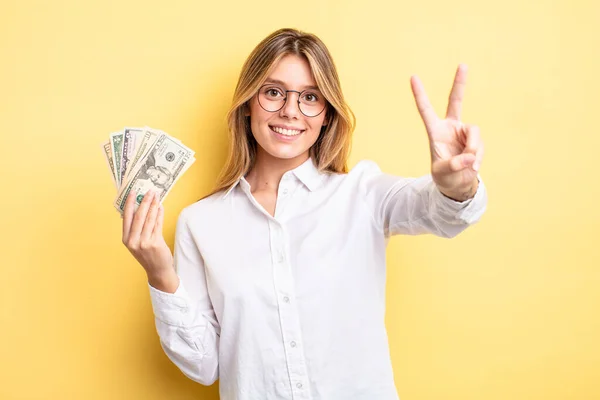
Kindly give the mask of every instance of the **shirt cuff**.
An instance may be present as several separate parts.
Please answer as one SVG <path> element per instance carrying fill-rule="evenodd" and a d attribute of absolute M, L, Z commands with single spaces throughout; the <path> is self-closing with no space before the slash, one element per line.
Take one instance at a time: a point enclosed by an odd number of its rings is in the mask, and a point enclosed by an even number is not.
<path fill-rule="evenodd" d="M 485 186 L 479 174 L 478 173 L 477 178 L 479 182 L 475 196 L 462 202 L 456 201 L 442 194 L 438 187 L 433 183 L 432 195 L 434 203 L 441 212 L 447 215 L 452 215 L 456 219 L 460 220 L 468 224 L 472 224 L 478 221 L 485 210 L 487 201 L 487 196 Z"/>
<path fill-rule="evenodd" d="M 155 288 L 148 283 L 153 311 L 156 318 L 165 323 L 171 325 L 184 327 L 190 325 L 192 315 L 190 307 L 191 300 L 180 278 L 179 285 L 175 293 L 169 293 L 161 291 Z"/>

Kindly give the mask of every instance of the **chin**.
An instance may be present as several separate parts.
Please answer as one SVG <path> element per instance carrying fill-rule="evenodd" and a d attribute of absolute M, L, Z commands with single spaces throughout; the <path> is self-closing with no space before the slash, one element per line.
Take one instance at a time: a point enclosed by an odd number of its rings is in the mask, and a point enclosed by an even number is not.
<path fill-rule="evenodd" d="M 268 149 L 264 149 L 270 156 L 275 158 L 289 160 L 304 156 L 309 152 L 309 148 L 304 149 L 282 148 L 279 146 L 270 146 L 266 148 Z"/>
<path fill-rule="evenodd" d="M 265 140 L 257 141 L 258 146 L 271 157 L 286 160 L 291 160 L 300 157 L 306 157 L 310 149 L 316 140 L 308 142 L 307 144 L 305 140 L 298 140 L 291 143 L 284 143 L 276 139 L 274 141 L 272 137 Z"/>

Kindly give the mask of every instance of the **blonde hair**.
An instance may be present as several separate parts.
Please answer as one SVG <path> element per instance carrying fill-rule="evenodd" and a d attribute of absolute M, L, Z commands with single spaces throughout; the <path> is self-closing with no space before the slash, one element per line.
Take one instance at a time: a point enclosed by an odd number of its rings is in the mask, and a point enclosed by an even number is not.
<path fill-rule="evenodd" d="M 294 29 L 281 29 L 272 33 L 257 45 L 244 63 L 234 94 L 232 104 L 227 116 L 230 143 L 228 157 L 212 192 L 205 197 L 229 188 L 250 171 L 254 164 L 258 145 L 252 134 L 249 119 L 246 115 L 249 106 L 248 102 L 256 94 L 280 59 L 291 54 L 304 57 L 308 62 L 318 87 L 328 102 L 327 109 L 327 124 L 322 130 L 317 140 L 310 150 L 310 155 L 319 170 L 340 173 L 348 173 L 347 160 L 351 147 L 351 139 L 355 126 L 355 116 L 345 101 L 336 68 L 329 52 L 324 43 L 315 35 Z"/>

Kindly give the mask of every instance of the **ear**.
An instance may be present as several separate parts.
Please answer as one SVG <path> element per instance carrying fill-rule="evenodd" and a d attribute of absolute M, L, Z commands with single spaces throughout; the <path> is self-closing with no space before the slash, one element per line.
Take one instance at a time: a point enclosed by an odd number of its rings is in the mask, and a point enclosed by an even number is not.
<path fill-rule="evenodd" d="M 243 105 L 244 115 L 245 117 L 249 117 L 251 115 L 250 110 L 250 108 L 248 102 L 247 102 Z"/>

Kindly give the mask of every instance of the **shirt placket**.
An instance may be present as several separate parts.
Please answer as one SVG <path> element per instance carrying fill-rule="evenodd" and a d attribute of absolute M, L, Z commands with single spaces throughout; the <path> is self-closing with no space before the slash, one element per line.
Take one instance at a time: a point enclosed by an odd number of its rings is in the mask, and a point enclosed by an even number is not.
<path fill-rule="evenodd" d="M 278 219 L 269 219 L 270 240 L 274 283 L 277 300 L 286 361 L 293 399 L 313 399 L 310 390 L 301 334 L 299 314 L 295 299 L 294 282 L 289 254 L 288 237 L 285 227 Z M 280 186 L 276 209 L 280 210 L 293 189 L 285 179 Z M 275 216 L 281 215 L 277 211 Z"/>

